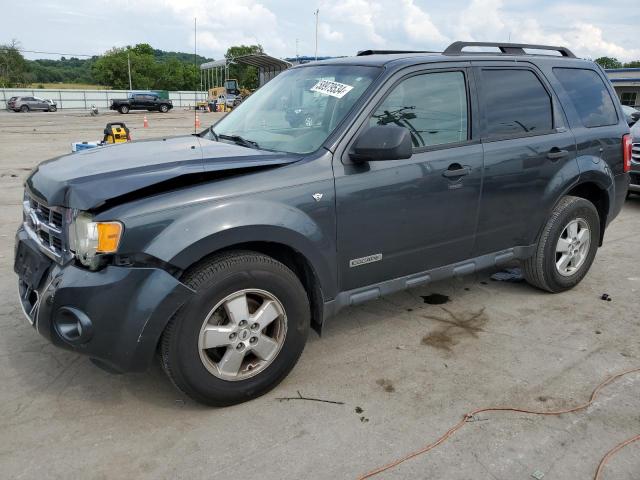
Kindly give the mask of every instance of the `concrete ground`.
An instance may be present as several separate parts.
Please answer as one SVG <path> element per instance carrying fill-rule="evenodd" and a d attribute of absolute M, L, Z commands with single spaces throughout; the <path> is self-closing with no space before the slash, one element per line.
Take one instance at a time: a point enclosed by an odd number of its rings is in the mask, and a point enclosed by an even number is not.
<path fill-rule="evenodd" d="M 103 372 L 85 358 L 51 347 L 25 321 L 16 300 L 16 278 L 12 271 L 13 235 L 21 219 L 22 183 L 31 168 L 45 159 L 68 152 L 72 140 L 98 140 L 106 121 L 123 120 L 131 127 L 134 139 L 192 132 L 193 114 L 178 109 L 167 114 L 149 113 L 149 129 L 142 129 L 142 112 L 123 116 L 108 113 L 92 119 L 83 113 L 0 113 L 0 386 L 0 477 L 15 479 L 81 478 L 92 479 L 228 478 L 295 479 L 350 479 L 434 440 L 473 407 L 509 405 L 540 409 L 563 408 L 586 401 L 595 385 L 608 375 L 640 365 L 640 197 L 631 198 L 609 230 L 588 277 L 573 291 L 557 295 L 545 294 L 522 283 L 490 282 L 490 272 L 422 287 L 344 311 L 329 323 L 322 339 L 313 334 L 297 367 L 276 390 L 252 402 L 225 409 L 205 408 L 178 394 L 157 367 L 145 374 L 113 375 Z M 640 432 L 640 374 L 632 374 L 606 387 L 589 410 L 550 418 L 508 413 L 483 414 L 429 454 L 414 459 L 378 477 L 388 479 L 529 479 L 538 470 L 547 479 L 591 479 L 601 457 L 616 444 Z M 605 469 L 604 479 L 637 480 L 640 476 L 640 443 L 623 449 Z M 451 297 L 443 306 L 426 304 L 421 297 L 435 293 Z M 344 404 L 279 399 L 299 394 Z M 203 127 L 219 114 L 202 114 Z M 602 293 L 611 294 L 612 302 L 600 300 Z"/>

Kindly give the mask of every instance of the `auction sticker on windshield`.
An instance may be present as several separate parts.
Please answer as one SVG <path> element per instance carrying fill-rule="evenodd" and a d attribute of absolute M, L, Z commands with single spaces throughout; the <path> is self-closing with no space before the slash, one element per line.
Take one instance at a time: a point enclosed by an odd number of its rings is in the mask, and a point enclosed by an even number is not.
<path fill-rule="evenodd" d="M 337 98 L 341 98 L 354 88 L 353 86 L 333 81 L 325 80 L 321 80 L 313 86 L 310 90 L 316 92 L 323 94 L 332 96 Z"/>

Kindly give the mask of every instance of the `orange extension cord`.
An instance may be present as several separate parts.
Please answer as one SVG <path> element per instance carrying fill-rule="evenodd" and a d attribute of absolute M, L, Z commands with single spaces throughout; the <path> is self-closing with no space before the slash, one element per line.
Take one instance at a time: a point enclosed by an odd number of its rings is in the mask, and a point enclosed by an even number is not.
<path fill-rule="evenodd" d="M 472 418 L 476 415 L 485 412 L 507 411 L 514 412 L 537 415 L 558 415 L 576 412 L 586 409 L 593 403 L 602 389 L 621 377 L 633 373 L 640 372 L 640 368 L 634 368 L 611 376 L 602 381 L 593 391 L 588 402 L 573 408 L 553 411 L 539 411 L 510 407 L 490 407 L 477 409 L 465 414 L 461 420 L 444 434 L 435 441 L 423 447 L 396 460 L 360 476 L 358 480 L 364 480 L 391 469 L 408 460 L 430 451 L 450 438 L 453 434 L 459 430 Z M 640 434 L 619 444 L 608 452 L 601 460 L 595 473 L 594 480 L 600 480 L 603 469 L 608 460 L 620 450 L 630 444 L 640 440 Z"/>

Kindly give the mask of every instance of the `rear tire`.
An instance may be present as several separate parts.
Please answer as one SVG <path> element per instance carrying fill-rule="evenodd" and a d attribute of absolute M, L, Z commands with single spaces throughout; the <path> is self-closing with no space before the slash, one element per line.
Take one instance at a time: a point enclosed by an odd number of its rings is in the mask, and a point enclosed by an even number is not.
<path fill-rule="evenodd" d="M 186 274 L 183 282 L 197 292 L 170 321 L 163 334 L 160 347 L 162 367 L 175 386 L 196 401 L 213 406 L 225 406 L 244 402 L 266 393 L 282 381 L 295 365 L 304 348 L 310 324 L 310 309 L 307 294 L 299 279 L 289 268 L 272 258 L 255 252 L 244 251 L 221 254 L 202 262 Z"/>
<path fill-rule="evenodd" d="M 558 203 L 554 209 L 543 230 L 533 255 L 523 262 L 523 274 L 529 284 L 552 293 L 558 293 L 572 288 L 580 282 L 587 273 L 596 255 L 600 238 L 600 218 L 597 210 L 591 202 L 582 198 L 570 196 L 565 196 Z"/>
<path fill-rule="evenodd" d="M 128 114 L 130 110 L 128 106 L 124 105 L 123 105 L 119 107 L 119 112 L 122 114 Z"/>
<path fill-rule="evenodd" d="M 20 107 L 20 111 L 23 113 L 28 113 L 30 111 L 30 107 L 27 105 L 23 105 Z"/>

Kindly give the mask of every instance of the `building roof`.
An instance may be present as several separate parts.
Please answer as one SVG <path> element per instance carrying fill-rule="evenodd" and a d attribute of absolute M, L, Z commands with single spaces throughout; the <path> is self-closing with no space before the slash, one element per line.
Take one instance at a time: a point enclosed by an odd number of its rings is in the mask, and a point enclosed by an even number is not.
<path fill-rule="evenodd" d="M 260 69 L 272 71 L 277 70 L 284 70 L 292 66 L 292 63 L 266 54 L 250 54 L 248 55 L 238 56 L 229 61 L 225 59 L 204 63 L 200 65 L 200 69 L 203 70 L 215 68 L 223 68 L 229 63 L 240 63 L 256 67 Z"/>
<path fill-rule="evenodd" d="M 251 54 L 233 58 L 233 62 L 241 63 L 256 67 L 265 70 L 284 70 L 292 66 L 291 62 L 264 54 Z"/>

